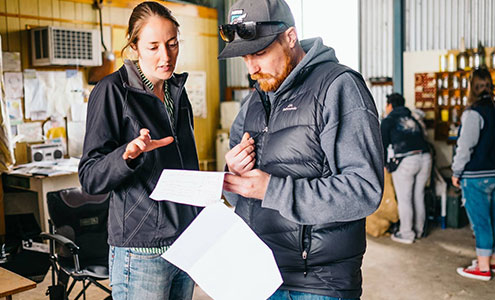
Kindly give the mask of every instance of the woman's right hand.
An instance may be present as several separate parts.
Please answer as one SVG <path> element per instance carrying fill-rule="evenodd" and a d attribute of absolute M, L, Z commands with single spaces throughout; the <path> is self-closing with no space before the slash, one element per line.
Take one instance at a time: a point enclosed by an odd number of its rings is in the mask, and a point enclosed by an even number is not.
<path fill-rule="evenodd" d="M 133 159 L 137 158 L 140 154 L 144 152 L 148 152 L 160 147 L 166 146 L 173 142 L 174 138 L 169 136 L 158 140 L 152 140 L 149 134 L 149 130 L 144 128 L 140 130 L 140 136 L 131 141 L 127 146 L 125 151 L 122 157 L 124 160 Z"/>

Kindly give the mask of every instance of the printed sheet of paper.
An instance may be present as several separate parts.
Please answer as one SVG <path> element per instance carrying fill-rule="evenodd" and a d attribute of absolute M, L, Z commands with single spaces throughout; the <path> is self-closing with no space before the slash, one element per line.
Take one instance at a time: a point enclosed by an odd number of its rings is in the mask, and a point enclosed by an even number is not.
<path fill-rule="evenodd" d="M 188 71 L 189 75 L 185 85 L 186 89 L 192 108 L 194 117 L 203 118 L 207 118 L 207 110 L 206 87 L 206 71 Z"/>
<path fill-rule="evenodd" d="M 20 72 L 21 70 L 21 57 L 20 52 L 2 52 L 3 72 Z"/>
<path fill-rule="evenodd" d="M 283 282 L 272 252 L 256 235 L 242 219 L 222 203 L 218 203 L 205 208 L 167 251 L 161 256 L 184 271 L 211 297 L 216 300 L 264 300 L 271 296 Z"/>
<path fill-rule="evenodd" d="M 190 171 L 188 170 L 176 170 L 164 169 L 155 188 L 149 198 L 160 201 L 165 200 L 185 204 L 197 206 L 206 206 L 213 203 L 220 202 L 225 172 Z"/>
<path fill-rule="evenodd" d="M 22 73 L 20 72 L 5 72 L 4 74 L 4 78 L 5 86 L 4 84 L 5 92 L 5 97 L 10 99 L 15 98 L 19 98 L 23 97 L 23 80 Z"/>

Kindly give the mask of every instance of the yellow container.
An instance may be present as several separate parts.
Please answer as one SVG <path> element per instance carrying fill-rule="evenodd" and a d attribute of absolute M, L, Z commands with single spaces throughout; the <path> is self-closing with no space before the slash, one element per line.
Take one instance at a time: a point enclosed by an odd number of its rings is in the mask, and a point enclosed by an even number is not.
<path fill-rule="evenodd" d="M 441 112 L 441 118 L 442 122 L 448 122 L 449 120 L 449 113 L 448 109 L 442 109 Z"/>

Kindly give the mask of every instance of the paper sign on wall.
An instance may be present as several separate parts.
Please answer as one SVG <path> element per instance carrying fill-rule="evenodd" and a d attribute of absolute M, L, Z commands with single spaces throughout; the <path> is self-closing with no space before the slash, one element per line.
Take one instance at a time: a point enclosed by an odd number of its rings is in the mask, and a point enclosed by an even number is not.
<path fill-rule="evenodd" d="M 203 118 L 207 117 L 206 89 L 206 71 L 190 71 L 188 78 L 185 85 L 188 96 L 192 106 L 193 112 L 194 117 Z"/>

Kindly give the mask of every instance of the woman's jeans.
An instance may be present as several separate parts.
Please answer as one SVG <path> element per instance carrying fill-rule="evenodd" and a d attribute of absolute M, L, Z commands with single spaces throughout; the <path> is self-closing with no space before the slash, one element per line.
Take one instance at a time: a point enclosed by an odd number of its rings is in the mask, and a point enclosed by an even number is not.
<path fill-rule="evenodd" d="M 279 289 L 267 300 L 359 300 L 357 299 L 351 299 L 337 298 L 333 297 L 314 294 L 294 291 L 283 290 Z"/>
<path fill-rule="evenodd" d="M 486 177 L 482 178 L 465 178 L 461 180 L 461 187 L 467 213 L 472 225 L 476 241 L 476 252 L 478 256 L 491 256 L 495 250 L 495 177 Z"/>
<path fill-rule="evenodd" d="M 192 299 L 194 284 L 193 280 L 184 272 L 168 262 L 158 254 L 151 254 L 138 252 L 131 248 L 111 247 L 109 253 L 109 264 L 110 284 L 112 288 L 112 298 L 115 300 L 163 300 L 167 299 L 174 300 L 188 300 Z"/>

